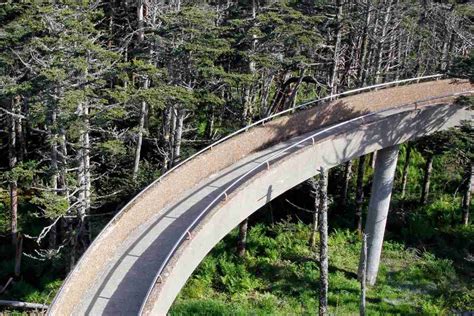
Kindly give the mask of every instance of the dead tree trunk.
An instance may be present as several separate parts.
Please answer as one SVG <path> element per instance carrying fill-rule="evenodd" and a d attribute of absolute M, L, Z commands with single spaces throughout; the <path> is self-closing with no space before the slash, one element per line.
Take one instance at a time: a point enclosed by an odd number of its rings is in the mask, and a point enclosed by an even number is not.
<path fill-rule="evenodd" d="M 15 248 L 15 261 L 14 274 L 16 278 L 20 277 L 21 271 L 21 264 L 23 249 L 23 237 L 20 235 L 22 234 L 18 234 L 16 247 Z"/>
<path fill-rule="evenodd" d="M 180 158 L 181 148 L 182 136 L 184 124 L 185 115 L 185 111 L 183 108 L 179 107 L 176 110 L 176 127 L 174 131 L 173 144 L 172 164 L 173 166 L 177 164 L 179 162 Z"/>
<path fill-rule="evenodd" d="M 359 308 L 360 316 L 365 316 L 366 304 L 366 283 L 367 261 L 367 235 L 363 233 L 362 238 L 362 244 L 361 265 L 360 283 L 361 287 L 360 304 Z"/>
<path fill-rule="evenodd" d="M 248 228 L 248 218 L 246 218 L 239 226 L 239 233 L 237 245 L 237 253 L 239 257 L 243 257 L 245 255 L 246 249 L 247 238 Z"/>
<path fill-rule="evenodd" d="M 305 70 L 306 69 L 302 68 L 299 73 L 300 76 L 298 80 L 293 88 L 290 96 L 288 100 L 288 103 L 287 108 L 294 108 L 296 105 L 296 101 L 299 88 L 304 78 Z"/>
<path fill-rule="evenodd" d="M 170 131 L 172 115 L 172 106 L 168 105 L 163 111 L 163 112 L 162 137 L 163 150 L 162 155 L 163 155 L 162 166 L 162 173 L 166 172 L 168 169 L 170 158 L 170 151 L 171 143 L 170 139 L 171 135 Z"/>
<path fill-rule="evenodd" d="M 145 125 L 146 119 L 148 115 L 148 107 L 146 101 L 141 101 L 140 114 L 139 123 L 139 127 L 137 135 L 137 143 L 135 153 L 134 165 L 132 175 L 134 182 L 137 178 L 140 162 L 142 145 L 143 141 L 143 137 L 145 132 Z M 137 10 L 138 30 L 138 43 L 142 43 L 145 38 L 144 28 L 145 16 L 146 9 L 144 0 L 138 0 Z M 144 77 L 141 84 L 143 89 L 149 89 L 149 79 Z"/>
<path fill-rule="evenodd" d="M 462 208 L 462 223 L 465 227 L 469 225 L 469 214 L 471 202 L 471 198 L 472 192 L 474 188 L 474 173 L 473 171 L 474 167 L 474 163 L 470 162 L 468 166 L 466 168 L 466 181 L 463 199 Z"/>
<path fill-rule="evenodd" d="M 373 170 L 375 168 L 375 164 L 377 156 L 377 151 L 374 151 L 370 156 L 370 166 Z"/>
<path fill-rule="evenodd" d="M 427 203 L 428 199 L 429 191 L 430 187 L 430 183 L 433 166 L 434 155 L 430 153 L 426 159 L 425 167 L 424 172 L 424 177 L 423 181 L 422 190 L 420 201 L 421 204 L 424 205 Z"/>
<path fill-rule="evenodd" d="M 411 144 L 408 144 L 406 148 L 406 152 L 404 164 L 402 174 L 401 193 L 401 197 L 402 199 L 404 198 L 406 193 L 406 189 L 408 178 L 408 170 L 410 162 L 412 148 Z"/>
<path fill-rule="evenodd" d="M 381 30 L 380 38 L 377 45 L 376 67 L 376 71 L 375 82 L 377 84 L 381 82 L 382 76 L 382 72 L 381 74 L 382 67 L 384 47 L 385 42 L 387 34 L 388 26 L 390 19 L 392 0 L 388 0 L 386 6 L 385 4 L 386 11 L 384 15 L 384 19 L 383 24 Z"/>
<path fill-rule="evenodd" d="M 142 145 L 143 141 L 143 137 L 145 132 L 145 124 L 146 118 L 148 111 L 147 105 L 145 101 L 142 101 L 140 111 L 139 128 L 137 136 L 137 143 L 135 153 L 134 165 L 132 177 L 134 181 L 138 178 L 137 177 L 139 169 L 141 154 Z M 148 79 L 145 79 L 143 84 L 143 88 L 146 89 L 148 88 Z"/>
<path fill-rule="evenodd" d="M 337 9 L 336 20 L 336 34 L 335 38 L 334 47 L 333 66 L 331 76 L 331 95 L 337 94 L 338 82 L 338 72 L 340 48 L 341 44 L 342 31 L 342 27 L 341 23 L 343 11 L 342 12 L 343 7 L 340 0 L 336 0 Z"/>
<path fill-rule="evenodd" d="M 342 190 L 341 199 L 341 207 L 345 207 L 347 205 L 347 201 L 349 186 L 352 174 L 352 168 L 353 162 L 352 160 L 345 162 L 344 178 Z"/>
<path fill-rule="evenodd" d="M 319 253 L 320 275 L 320 283 L 319 306 L 319 315 L 324 316 L 328 314 L 328 217 L 327 213 L 328 209 L 327 195 L 328 177 L 327 171 L 322 168 L 320 169 L 319 190 L 320 201 L 319 208 L 319 215 L 320 249 Z"/>
<path fill-rule="evenodd" d="M 90 241 L 89 232 L 87 228 L 86 217 L 91 205 L 91 192 L 90 157 L 90 139 L 89 134 L 90 130 L 89 123 L 89 105 L 80 103 L 77 112 L 81 121 L 81 128 L 79 132 L 79 139 L 77 155 L 78 168 L 77 169 L 77 181 L 78 185 L 77 202 L 77 216 L 78 224 L 75 245 L 75 249 L 81 252 L 86 249 Z M 79 254 L 77 253 L 71 255 L 75 257 Z"/>
<path fill-rule="evenodd" d="M 50 188 L 56 196 L 59 194 L 58 186 L 59 180 L 58 154 L 58 135 L 56 131 L 56 124 L 57 114 L 55 109 L 52 109 L 50 115 L 50 119 L 49 136 L 51 145 L 50 154 L 51 164 L 50 162 L 51 169 Z M 49 247 L 52 249 L 56 247 L 56 241 L 57 237 L 56 230 L 56 226 L 53 226 L 49 233 Z"/>
<path fill-rule="evenodd" d="M 319 214 L 320 200 L 319 196 L 320 196 L 318 179 L 317 181 L 315 177 L 309 180 L 312 190 L 313 195 L 314 193 L 314 208 L 312 221 L 311 228 L 311 232 L 309 242 L 310 247 L 313 248 L 316 246 L 316 239 L 318 232 L 318 222 Z"/>
<path fill-rule="evenodd" d="M 363 232 L 362 231 L 362 210 L 364 199 L 364 192 L 363 188 L 364 182 L 365 167 L 366 155 L 359 157 L 357 174 L 356 193 L 356 209 L 355 216 L 356 228 L 359 233 Z"/>
<path fill-rule="evenodd" d="M 10 224 L 12 243 L 15 248 L 17 245 L 18 223 L 18 189 L 17 180 L 13 178 L 9 179 L 10 211 Z M 16 167 L 17 163 L 17 130 L 16 125 L 18 124 L 18 120 L 15 116 L 11 115 L 9 118 L 9 125 L 8 152 L 8 157 L 9 167 L 11 171 Z M 18 105 L 19 99 L 13 97 L 12 102 L 11 112 L 15 113 Z"/>
<path fill-rule="evenodd" d="M 370 22 L 371 24 L 371 17 L 372 11 L 371 0 L 369 0 L 367 4 L 364 29 L 362 35 L 360 53 L 359 67 L 357 77 L 359 78 L 359 82 L 360 86 L 365 86 L 367 81 L 368 73 L 368 69 L 366 69 L 367 65 L 368 55 L 368 45 L 369 35 L 368 37 Z"/>

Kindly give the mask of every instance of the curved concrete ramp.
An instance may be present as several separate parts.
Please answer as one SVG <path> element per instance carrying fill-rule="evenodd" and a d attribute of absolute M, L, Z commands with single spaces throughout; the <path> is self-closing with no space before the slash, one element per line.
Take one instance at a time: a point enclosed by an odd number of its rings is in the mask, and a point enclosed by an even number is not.
<path fill-rule="evenodd" d="M 278 119 L 234 137 L 189 161 L 146 189 L 119 213 L 96 239 L 67 279 L 48 312 L 55 315 L 86 314 L 132 315 L 137 313 L 164 315 L 189 276 L 212 247 L 232 229 L 253 212 L 279 195 L 317 173 L 319 166 L 329 168 L 367 153 L 458 124 L 463 120 L 472 120 L 472 112 L 452 104 L 456 94 L 472 94 L 472 85 L 465 81 L 438 80 L 366 93 L 341 99 Z"/>

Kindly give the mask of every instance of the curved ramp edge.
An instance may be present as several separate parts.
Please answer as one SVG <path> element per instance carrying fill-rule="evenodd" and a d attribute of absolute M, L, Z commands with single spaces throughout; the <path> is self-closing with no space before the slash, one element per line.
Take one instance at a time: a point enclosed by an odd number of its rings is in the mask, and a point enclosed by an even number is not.
<path fill-rule="evenodd" d="M 440 80 L 434 82 L 430 82 L 372 92 L 342 99 L 286 117 L 268 123 L 263 127 L 254 128 L 219 145 L 214 149 L 195 158 L 172 173 L 161 182 L 155 184 L 140 194 L 134 202 L 121 212 L 121 216 L 114 219 L 93 243 L 66 281 L 48 313 L 61 315 L 74 313 L 94 284 L 102 282 L 102 278 L 106 271 L 123 250 L 124 244 L 130 241 L 131 237 L 142 229 L 150 219 L 162 214 L 166 207 L 175 201 L 179 201 L 187 192 L 200 183 L 204 179 L 232 165 L 254 153 L 270 146 L 315 129 L 358 116 L 364 113 L 397 106 L 435 95 L 445 95 L 457 92 L 470 91 L 473 87 L 465 81 Z"/>

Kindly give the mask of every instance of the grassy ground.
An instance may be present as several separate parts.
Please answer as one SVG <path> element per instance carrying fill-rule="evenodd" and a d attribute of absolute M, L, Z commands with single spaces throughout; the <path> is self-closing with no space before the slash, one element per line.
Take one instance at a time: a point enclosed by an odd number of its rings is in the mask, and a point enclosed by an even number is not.
<path fill-rule="evenodd" d="M 187 283 L 171 310 L 171 315 L 265 315 L 316 314 L 318 303 L 318 283 L 319 274 L 316 249 L 311 250 L 307 245 L 309 234 L 308 226 L 301 223 L 284 222 L 270 226 L 256 225 L 250 229 L 248 239 L 248 251 L 245 258 L 235 257 L 236 232 L 235 231 L 218 244 L 201 264 Z M 367 310 L 369 315 L 404 314 L 423 314 L 430 315 L 449 314 L 455 311 L 474 310 L 474 289 L 455 270 L 450 260 L 437 258 L 429 252 L 422 253 L 413 249 L 405 249 L 403 245 L 395 242 L 385 242 L 382 263 L 376 286 L 369 288 L 367 298 Z M 360 241 L 356 234 L 341 230 L 333 232 L 330 237 L 330 265 L 329 292 L 330 313 L 338 315 L 358 314 L 360 292 L 356 274 L 360 248 Z"/>

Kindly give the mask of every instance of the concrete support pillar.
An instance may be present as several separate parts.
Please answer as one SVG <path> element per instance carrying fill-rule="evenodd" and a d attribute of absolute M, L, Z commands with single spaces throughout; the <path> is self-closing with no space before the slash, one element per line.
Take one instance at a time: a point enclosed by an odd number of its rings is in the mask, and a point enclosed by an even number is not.
<path fill-rule="evenodd" d="M 382 249 L 384 235 L 394 179 L 398 156 L 399 146 L 388 147 L 378 151 L 375 165 L 371 195 L 365 229 L 365 234 L 367 234 L 367 267 L 366 280 L 371 285 L 375 284 L 379 266 Z"/>

